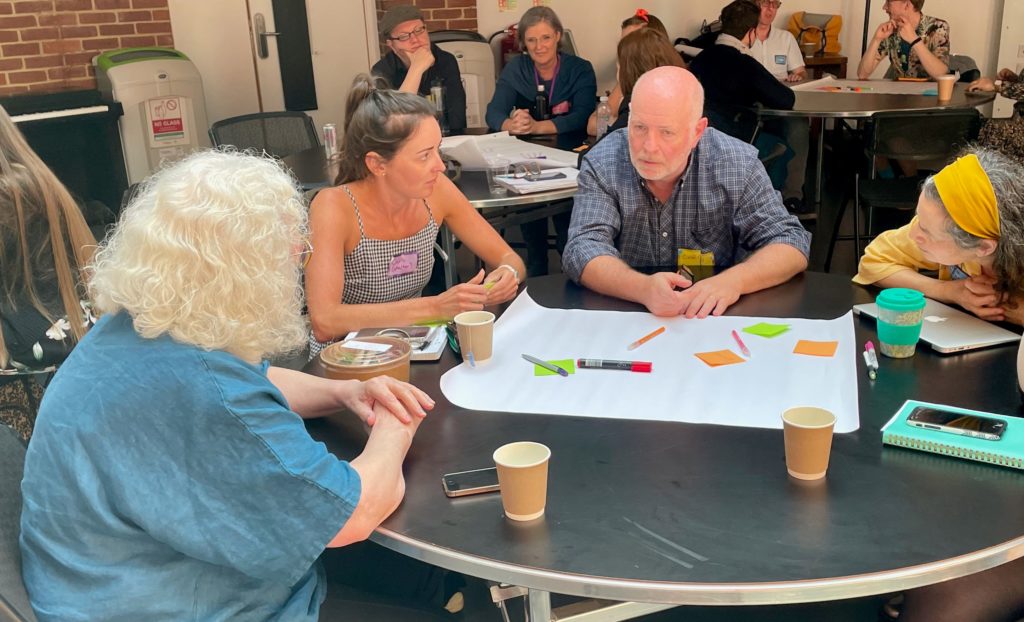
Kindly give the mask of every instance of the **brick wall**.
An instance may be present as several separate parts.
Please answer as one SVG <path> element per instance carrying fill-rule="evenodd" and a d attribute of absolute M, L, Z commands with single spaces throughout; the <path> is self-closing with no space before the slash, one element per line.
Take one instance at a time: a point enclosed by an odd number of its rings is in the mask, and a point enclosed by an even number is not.
<path fill-rule="evenodd" d="M 477 14 L 477 0 L 376 0 L 378 22 L 382 17 L 385 11 L 393 6 L 411 4 L 417 6 L 423 13 L 428 30 L 432 31 L 450 29 L 476 31 L 478 27 Z"/>
<path fill-rule="evenodd" d="M 96 83 L 91 58 L 102 52 L 127 47 L 155 46 L 173 46 L 167 0 L 0 0 L 0 95 L 79 88 L 95 88 Z"/>

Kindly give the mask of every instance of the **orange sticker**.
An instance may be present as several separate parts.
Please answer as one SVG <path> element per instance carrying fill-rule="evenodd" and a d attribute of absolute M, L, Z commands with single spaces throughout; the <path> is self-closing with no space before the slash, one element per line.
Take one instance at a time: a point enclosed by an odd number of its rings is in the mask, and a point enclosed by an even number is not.
<path fill-rule="evenodd" d="M 799 340 L 796 345 L 793 352 L 795 354 L 800 354 L 812 356 L 827 357 L 833 357 L 838 347 L 838 342 L 834 341 L 824 341 L 824 342 L 804 340 Z"/>
<path fill-rule="evenodd" d="M 695 353 L 695 355 L 708 365 L 714 367 L 746 362 L 747 361 L 730 350 L 720 350 L 711 352 Z"/>

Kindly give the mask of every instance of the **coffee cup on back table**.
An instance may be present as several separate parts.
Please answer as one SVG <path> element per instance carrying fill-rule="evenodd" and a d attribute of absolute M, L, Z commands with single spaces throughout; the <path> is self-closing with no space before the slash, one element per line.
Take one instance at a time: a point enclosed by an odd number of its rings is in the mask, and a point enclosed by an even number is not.
<path fill-rule="evenodd" d="M 786 410 L 783 414 L 785 455 L 788 473 L 793 477 L 804 480 L 816 480 L 825 476 L 829 461 L 833 430 L 836 418 L 832 412 L 821 408 L 811 407 L 794 407 Z"/>
<path fill-rule="evenodd" d="M 876 297 L 876 304 L 878 308 L 877 330 L 881 354 L 894 358 L 906 358 L 914 355 L 921 331 L 924 312 L 926 302 L 923 294 L 916 290 L 905 288 L 893 288 L 884 290 Z"/>
<path fill-rule="evenodd" d="M 454 319 L 456 326 L 460 349 L 463 359 L 474 364 L 488 359 L 492 356 L 493 332 L 495 317 L 493 313 L 485 311 L 468 311 L 457 314 Z"/>
<path fill-rule="evenodd" d="M 509 519 L 520 521 L 534 520 L 544 514 L 546 502 L 548 467 L 551 452 L 549 448 L 539 443 L 525 441 L 507 444 L 497 449 L 493 454 L 498 476 L 504 512 Z"/>
<path fill-rule="evenodd" d="M 951 74 L 939 76 L 936 80 L 937 82 L 937 92 L 939 101 L 949 101 L 952 97 L 954 86 L 957 80 L 957 76 Z"/>

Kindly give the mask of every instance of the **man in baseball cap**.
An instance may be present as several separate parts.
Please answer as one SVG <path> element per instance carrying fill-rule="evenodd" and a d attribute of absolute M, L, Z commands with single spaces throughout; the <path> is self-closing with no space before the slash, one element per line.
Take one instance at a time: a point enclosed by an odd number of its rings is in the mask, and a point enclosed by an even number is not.
<path fill-rule="evenodd" d="M 389 9 L 379 21 L 379 33 L 390 51 L 372 67 L 372 73 L 386 79 L 392 87 L 404 92 L 417 93 L 424 96 L 431 94 L 431 87 L 438 86 L 442 87 L 444 115 L 447 127 L 451 132 L 460 132 L 466 128 L 466 97 L 458 65 L 454 56 L 431 44 L 421 10 L 412 5 L 400 5 Z"/>

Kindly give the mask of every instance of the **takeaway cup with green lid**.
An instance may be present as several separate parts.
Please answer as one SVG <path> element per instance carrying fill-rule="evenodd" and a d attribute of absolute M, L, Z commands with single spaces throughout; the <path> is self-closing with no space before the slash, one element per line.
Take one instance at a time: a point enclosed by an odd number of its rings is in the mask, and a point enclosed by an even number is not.
<path fill-rule="evenodd" d="M 877 329 L 881 353 L 892 358 L 906 358 L 914 355 L 920 335 L 926 300 L 924 295 L 916 290 L 904 288 L 885 289 L 877 296 L 878 318 Z"/>

